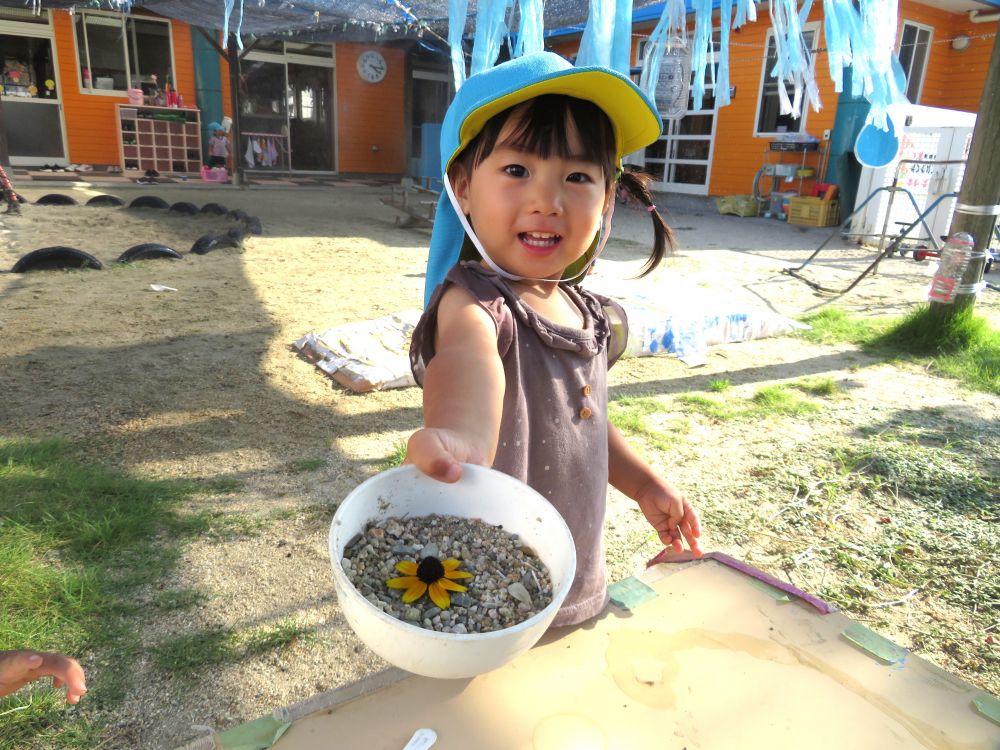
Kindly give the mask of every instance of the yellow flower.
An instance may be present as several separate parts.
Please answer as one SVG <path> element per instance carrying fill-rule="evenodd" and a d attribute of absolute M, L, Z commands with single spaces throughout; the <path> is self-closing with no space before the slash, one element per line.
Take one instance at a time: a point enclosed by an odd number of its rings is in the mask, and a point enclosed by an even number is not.
<path fill-rule="evenodd" d="M 396 569 L 406 575 L 386 581 L 389 588 L 406 589 L 402 597 L 403 603 L 412 603 L 428 592 L 434 604 L 442 609 L 447 609 L 451 603 L 448 591 L 465 592 L 467 588 L 449 579 L 474 577 L 471 573 L 457 569 L 462 562 L 457 559 L 438 560 L 435 556 L 423 557 L 419 564 L 411 561 L 401 561 L 396 564 Z"/>

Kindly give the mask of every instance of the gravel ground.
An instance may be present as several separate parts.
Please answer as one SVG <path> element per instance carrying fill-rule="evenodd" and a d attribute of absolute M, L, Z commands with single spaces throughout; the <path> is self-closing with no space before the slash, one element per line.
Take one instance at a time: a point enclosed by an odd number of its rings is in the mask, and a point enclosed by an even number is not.
<path fill-rule="evenodd" d="M 0 274 L 0 386 L 5 394 L 4 432 L 9 435 L 66 437 L 86 442 L 95 459 L 146 476 L 225 479 L 237 483 L 238 492 L 202 498 L 189 509 L 254 521 L 253 529 L 204 537 L 186 548 L 179 568 L 141 598 L 140 653 L 129 666 L 134 679 L 121 700 L 102 708 L 92 693 L 78 710 L 109 725 L 103 749 L 174 748 L 210 730 L 220 730 L 386 668 L 348 629 L 336 605 L 327 550 L 328 523 L 338 502 L 357 484 L 381 469 L 420 421 L 420 392 L 413 388 L 359 395 L 340 390 L 289 349 L 303 333 L 420 306 L 428 233 L 395 227 L 393 213 L 377 201 L 388 189 L 347 181 L 332 189 L 225 190 L 176 187 L 115 188 L 126 197 L 153 192 L 168 200 L 215 201 L 262 218 L 264 234 L 235 249 L 167 264 L 149 263 L 101 273 Z M 849 346 L 823 347 L 790 337 L 714 347 L 705 365 L 692 370 L 671 357 L 625 360 L 610 372 L 612 395 L 655 396 L 669 403 L 657 418 L 676 439 L 662 446 L 643 445 L 649 460 L 699 504 L 723 511 L 754 493 L 757 468 L 778 456 L 808 458 L 817 447 L 904 422 L 978 438 L 985 457 L 1000 456 L 997 401 L 915 367 L 878 363 Z M 928 266 L 897 259 L 840 300 L 820 297 L 779 270 L 802 261 L 826 235 L 826 230 L 807 230 L 758 219 L 715 216 L 707 205 L 668 200 L 662 201 L 682 243 L 652 282 L 744 300 L 788 315 L 799 315 L 834 303 L 869 316 L 908 309 L 922 299 Z M 6 218 L 0 265 L 6 268 L 30 249 L 53 244 L 77 245 L 108 261 L 138 242 L 159 241 L 186 249 L 203 231 L 200 225 L 158 215 L 137 217 L 120 212 L 28 206 L 21 218 Z M 815 374 L 835 379 L 843 393 L 815 416 L 764 426 L 688 417 L 684 430 L 672 428 L 669 400 L 685 392 L 707 392 L 712 379 L 728 378 L 737 397 L 769 384 L 785 384 Z M 149 650 L 167 638 L 220 626 L 246 632 L 288 621 L 309 634 L 284 648 L 207 668 L 187 679 L 156 669 Z M 605 537 L 612 580 L 631 574 L 659 549 L 633 503 L 611 491 Z M 648 229 L 643 211 L 619 208 L 613 238 L 598 273 L 626 277 L 641 264 Z M 841 246 L 812 271 L 836 284 L 855 277 L 872 258 L 868 251 Z M 708 526 L 704 547 L 732 553 L 783 576 L 781 561 L 720 533 L 717 545 Z M 184 589 L 205 594 L 192 609 L 165 613 L 148 606 L 159 592 Z M 884 631 L 907 643 L 905 620 L 930 608 L 915 596 Z M 118 654 L 79 654 L 93 685 Z M 929 647 L 921 652 L 971 680 L 977 677 L 959 662 Z M 997 321 L 996 293 L 979 301 L 982 312 Z M 24 189 L 29 198 L 64 187 Z M 151 292 L 150 283 L 165 284 L 178 292 Z M 782 503 L 790 498 L 770 495 L 759 502 Z M 75 188 L 82 200 L 97 190 Z"/>

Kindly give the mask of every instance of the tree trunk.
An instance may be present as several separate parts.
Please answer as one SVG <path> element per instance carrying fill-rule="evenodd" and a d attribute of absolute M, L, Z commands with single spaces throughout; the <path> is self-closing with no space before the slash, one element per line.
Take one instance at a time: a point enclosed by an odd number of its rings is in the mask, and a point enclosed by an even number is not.
<path fill-rule="evenodd" d="M 985 263 L 985 253 L 990 244 L 1000 202 L 1000 32 L 995 38 L 992 54 L 980 104 L 966 168 L 949 234 L 965 231 L 975 238 L 975 250 L 984 255 L 970 264 L 960 281 L 961 287 L 967 289 L 982 280 Z M 932 302 L 930 306 L 932 317 L 949 317 L 959 310 L 975 305 L 976 293 L 960 292 L 952 304 Z"/>

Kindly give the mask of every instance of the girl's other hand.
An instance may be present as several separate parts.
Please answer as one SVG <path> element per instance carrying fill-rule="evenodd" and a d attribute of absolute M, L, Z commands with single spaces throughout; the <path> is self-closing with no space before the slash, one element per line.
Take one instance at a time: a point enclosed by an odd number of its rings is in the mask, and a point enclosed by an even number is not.
<path fill-rule="evenodd" d="M 462 474 L 461 463 L 468 463 L 486 466 L 487 462 L 485 455 L 473 446 L 458 433 L 444 428 L 423 428 L 413 433 L 408 441 L 406 457 L 404 463 L 411 463 L 424 473 L 437 480 L 452 483 L 461 478 Z"/>
<path fill-rule="evenodd" d="M 703 554 L 698 541 L 701 533 L 699 516 L 688 500 L 672 486 L 664 482 L 652 482 L 643 489 L 635 499 L 647 520 L 657 532 L 660 540 L 665 546 L 670 547 L 677 553 L 683 552 L 685 539 L 696 559 Z"/>
<path fill-rule="evenodd" d="M 83 669 L 75 659 L 58 653 L 45 653 L 28 650 L 15 650 L 13 651 L 0 651 L 0 696 L 7 695 L 16 691 L 28 683 L 47 676 L 52 677 L 53 688 L 58 689 L 65 685 L 67 701 L 75 705 L 87 691 Z"/>

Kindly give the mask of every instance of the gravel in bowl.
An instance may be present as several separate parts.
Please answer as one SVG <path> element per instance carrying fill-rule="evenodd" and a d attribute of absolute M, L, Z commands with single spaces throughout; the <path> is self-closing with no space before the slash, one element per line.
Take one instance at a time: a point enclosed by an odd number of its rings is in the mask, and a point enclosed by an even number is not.
<path fill-rule="evenodd" d="M 360 594 L 386 614 L 413 625 L 440 632 L 457 634 L 486 633 L 514 626 L 541 611 L 552 601 L 552 586 L 547 567 L 517 535 L 478 519 L 434 514 L 404 519 L 393 517 L 366 525 L 365 531 L 347 543 L 341 563 L 344 573 Z M 390 588 L 386 581 L 408 575 L 396 567 L 401 561 L 410 572 L 428 558 L 432 559 L 421 566 L 421 579 L 430 584 L 437 573 L 467 591 L 447 590 L 448 607 L 437 606 L 427 591 L 410 603 L 402 601 L 407 588 Z M 443 564 L 448 560 L 458 560 L 459 564 Z"/>

